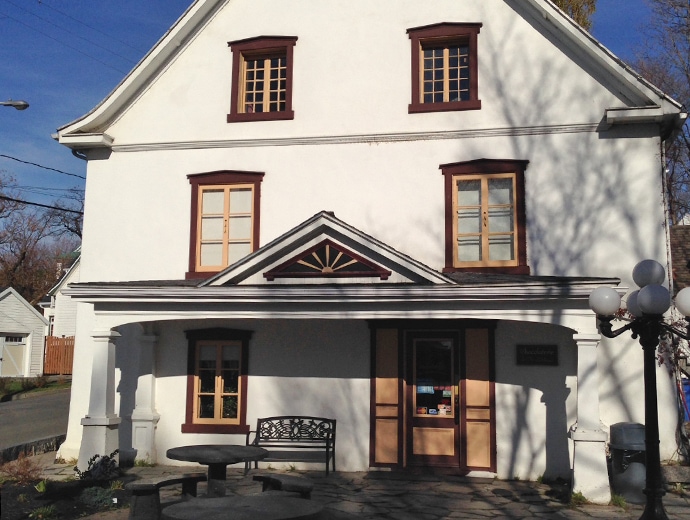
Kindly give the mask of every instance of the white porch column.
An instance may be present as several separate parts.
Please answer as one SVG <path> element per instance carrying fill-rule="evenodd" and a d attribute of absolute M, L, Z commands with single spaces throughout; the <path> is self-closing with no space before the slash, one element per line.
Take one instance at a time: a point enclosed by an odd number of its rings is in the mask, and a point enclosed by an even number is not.
<path fill-rule="evenodd" d="M 118 426 L 121 420 L 114 412 L 115 394 L 115 341 L 121 334 L 111 330 L 93 331 L 91 335 L 93 344 L 92 356 L 91 384 L 88 413 L 81 421 L 83 428 L 82 442 L 79 453 L 78 466 L 82 472 L 88 468 L 88 460 L 94 455 L 108 455 L 119 447 Z"/>
<path fill-rule="evenodd" d="M 575 334 L 573 337 L 577 344 L 577 423 L 570 427 L 570 436 L 574 443 L 572 491 L 581 493 L 591 502 L 599 504 L 608 504 L 611 499 L 605 451 L 607 436 L 606 432 L 602 430 L 599 413 L 599 383 L 597 361 L 597 346 L 601 339 L 599 334 Z"/>
<path fill-rule="evenodd" d="M 160 417 L 155 408 L 155 350 L 158 338 L 155 334 L 144 333 L 140 338 L 139 353 L 139 372 L 135 397 L 135 407 L 131 415 L 132 429 L 132 446 L 136 453 L 134 458 L 151 463 L 156 463 L 157 459 L 155 447 L 155 429 Z"/>

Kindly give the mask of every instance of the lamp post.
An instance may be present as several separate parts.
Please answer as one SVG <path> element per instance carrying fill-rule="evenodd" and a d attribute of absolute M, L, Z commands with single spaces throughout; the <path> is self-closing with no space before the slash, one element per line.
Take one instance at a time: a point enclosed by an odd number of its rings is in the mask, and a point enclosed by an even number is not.
<path fill-rule="evenodd" d="M 29 103 L 25 101 L 21 100 L 13 100 L 9 100 L 4 102 L 0 102 L 0 106 L 9 106 L 14 108 L 18 110 L 24 110 L 28 108 L 29 107 Z"/>
<path fill-rule="evenodd" d="M 608 338 L 615 338 L 630 329 L 633 339 L 638 339 L 643 349 L 643 366 L 645 414 L 646 481 L 645 491 L 646 505 L 640 520 L 664 520 L 668 518 L 664 509 L 662 499 L 665 492 L 661 475 L 656 375 L 656 351 L 661 337 L 669 334 L 678 336 L 686 340 L 690 339 L 690 324 L 685 332 L 677 329 L 664 321 L 663 314 L 670 308 L 671 300 L 669 291 L 661 285 L 665 280 L 665 271 L 662 265 L 653 260 L 643 260 L 635 266 L 632 273 L 633 279 L 640 289 L 629 294 L 627 300 L 628 312 L 634 316 L 633 320 L 617 330 L 613 330 L 611 322 L 620 307 L 620 295 L 612 288 L 601 287 L 594 290 L 589 297 L 590 308 L 596 313 L 601 334 Z M 685 316 L 690 316 L 690 288 L 684 288 L 677 294 L 675 304 L 677 309 Z"/>

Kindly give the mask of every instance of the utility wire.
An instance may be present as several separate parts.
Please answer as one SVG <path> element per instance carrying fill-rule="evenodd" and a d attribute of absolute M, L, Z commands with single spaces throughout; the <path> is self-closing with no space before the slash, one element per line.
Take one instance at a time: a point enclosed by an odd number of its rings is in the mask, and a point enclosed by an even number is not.
<path fill-rule="evenodd" d="M 51 209 L 59 211 L 73 213 L 83 215 L 82 211 L 73 210 L 59 207 L 30 202 L 9 197 L 0 195 L 0 200 L 5 200 L 33 206 L 36 206 L 44 208 Z"/>
<path fill-rule="evenodd" d="M 53 22 L 15 3 L 10 0 L 5 0 L 5 2 L 33 16 L 54 27 L 78 38 L 113 55 L 125 60 L 130 63 L 134 64 L 136 62 L 130 58 L 122 55 L 89 39 L 74 33 L 68 29 L 64 28 Z"/>
<path fill-rule="evenodd" d="M 83 179 L 87 178 L 84 176 L 67 172 L 57 169 L 49 167 L 44 166 L 39 164 L 27 161 L 11 156 L 3 154 L 0 154 L 0 158 L 1 157 L 13 160 L 22 163 L 34 166 L 51 171 L 52 171 L 66 175 L 75 177 Z"/>
<path fill-rule="evenodd" d="M 121 74 L 125 75 L 128 73 L 120 69 L 103 61 L 102 60 L 84 52 L 78 48 L 69 45 L 60 40 L 41 31 L 10 15 L 5 13 L 4 16 L 28 28 L 29 29 L 38 33 L 45 37 L 50 39 L 80 54 L 100 63 L 105 66 Z"/>
<path fill-rule="evenodd" d="M 107 33 L 104 32 L 97 28 L 69 15 L 69 14 L 61 10 L 49 5 L 41 0 L 37 0 L 40 6 L 45 7 L 63 15 L 64 16 L 84 26 L 113 40 L 130 48 L 131 49 L 140 53 L 145 53 L 146 51 L 139 48 L 133 46 L 127 42 Z"/>

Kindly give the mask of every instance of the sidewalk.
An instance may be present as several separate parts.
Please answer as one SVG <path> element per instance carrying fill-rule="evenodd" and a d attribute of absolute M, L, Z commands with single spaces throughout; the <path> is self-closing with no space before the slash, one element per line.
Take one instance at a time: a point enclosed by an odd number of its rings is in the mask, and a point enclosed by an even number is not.
<path fill-rule="evenodd" d="M 296 472 L 313 479 L 316 485 L 311 499 L 324 505 L 324 519 L 340 520 L 351 519 L 372 520 L 376 519 L 397 520 L 486 519 L 502 520 L 513 519 L 638 519 L 644 510 L 642 505 L 630 505 L 625 509 L 613 506 L 585 505 L 573 508 L 564 502 L 564 488 L 531 482 L 484 479 L 469 479 L 456 476 L 383 472 L 335 473 L 325 478 L 324 472 Z M 252 471 L 245 477 L 241 468 L 229 467 L 228 472 L 228 490 L 240 495 L 260 492 L 261 484 L 252 480 Z M 670 520 L 690 520 L 690 496 L 668 493 L 664 498 L 665 509 Z M 73 477 L 72 468 L 65 464 L 53 464 L 55 452 L 34 457 L 44 468 L 44 478 L 59 480 Z M 126 470 L 126 475 L 147 478 L 180 472 L 179 466 L 132 467 Z M 128 510 L 124 509 L 87 517 L 91 520 L 127 520 Z M 179 497 L 179 489 L 171 487 L 161 490 L 161 499 L 163 506 Z M 205 485 L 201 484 L 198 490 L 203 494 Z"/>

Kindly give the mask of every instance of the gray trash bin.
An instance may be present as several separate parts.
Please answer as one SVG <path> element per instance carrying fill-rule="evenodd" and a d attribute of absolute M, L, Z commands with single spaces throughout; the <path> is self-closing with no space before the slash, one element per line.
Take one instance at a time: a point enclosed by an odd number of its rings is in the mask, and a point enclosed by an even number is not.
<path fill-rule="evenodd" d="M 642 504 L 646 502 L 646 497 L 643 492 L 646 481 L 646 467 L 645 434 L 644 425 L 637 423 L 623 422 L 610 425 L 610 440 L 609 444 L 611 457 L 611 482 L 614 493 L 621 496 L 629 503 Z"/>

